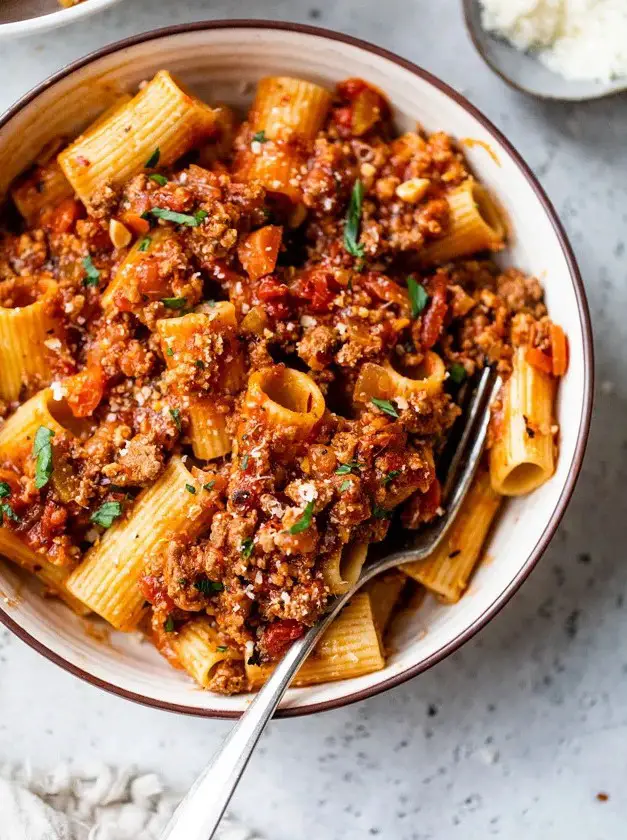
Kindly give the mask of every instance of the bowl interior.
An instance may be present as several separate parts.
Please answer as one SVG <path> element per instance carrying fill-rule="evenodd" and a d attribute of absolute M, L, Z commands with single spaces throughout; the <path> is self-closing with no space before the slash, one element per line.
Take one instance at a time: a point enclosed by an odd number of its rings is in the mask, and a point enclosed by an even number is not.
<path fill-rule="evenodd" d="M 531 496 L 508 503 L 491 538 L 487 559 L 476 574 L 467 595 L 454 607 L 443 607 L 428 597 L 417 611 L 404 617 L 395 631 L 394 650 L 384 671 L 352 680 L 288 692 L 282 707 L 298 714 L 322 703 L 339 703 L 371 691 L 409 670 L 427 666 L 461 641 L 523 579 L 554 526 L 561 498 L 576 476 L 589 413 L 590 358 L 589 331 L 585 323 L 585 303 L 579 300 L 568 259 L 541 196 L 511 153 L 486 124 L 431 79 L 362 46 L 299 29 L 262 28 L 252 25 L 240 27 L 190 29 L 133 43 L 82 65 L 32 98 L 0 128 L 0 192 L 33 159 L 43 144 L 57 134 L 74 135 L 99 113 L 121 89 L 130 91 L 160 68 L 168 68 L 208 101 L 224 101 L 244 110 L 251 100 L 255 83 L 267 74 L 291 74 L 330 86 L 349 75 L 365 78 L 386 93 L 393 106 L 399 129 L 412 129 L 418 122 L 428 130 L 444 130 L 462 141 L 475 174 L 497 195 L 511 223 L 513 239 L 502 261 L 538 275 L 545 286 L 549 309 L 570 337 L 570 368 L 560 390 L 558 408 L 561 427 L 560 456 L 555 477 Z M 181 710 L 209 714 L 233 714 L 247 707 L 248 697 L 223 698 L 203 691 L 161 659 L 154 649 L 131 635 L 90 630 L 89 622 L 71 615 L 63 605 L 38 598 L 36 584 L 2 563 L 0 570 L 0 592 L 5 618 L 30 641 L 75 670 L 82 671 L 111 688 Z"/>

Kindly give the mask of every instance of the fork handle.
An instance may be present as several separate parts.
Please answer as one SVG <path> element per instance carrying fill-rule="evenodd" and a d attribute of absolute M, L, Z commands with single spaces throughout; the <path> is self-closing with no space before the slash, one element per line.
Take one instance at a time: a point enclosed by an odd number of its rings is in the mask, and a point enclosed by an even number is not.
<path fill-rule="evenodd" d="M 233 728 L 219 749 L 199 776 L 188 793 L 179 805 L 161 836 L 161 840 L 211 840 L 259 739 L 275 711 L 296 672 L 316 643 L 348 600 L 352 594 L 352 590 L 338 598 L 329 612 L 301 638 L 294 642 L 247 710 Z"/>

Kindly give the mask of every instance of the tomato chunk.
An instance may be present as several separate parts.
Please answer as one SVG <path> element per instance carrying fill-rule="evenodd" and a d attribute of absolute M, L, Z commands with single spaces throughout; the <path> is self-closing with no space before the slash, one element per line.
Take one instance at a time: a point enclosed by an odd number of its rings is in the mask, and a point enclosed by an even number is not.
<path fill-rule="evenodd" d="M 67 394 L 66 400 L 74 416 L 78 418 L 83 418 L 91 415 L 102 399 L 105 387 L 105 377 L 100 365 L 92 364 L 73 376 L 65 380 L 64 384 Z"/>
<path fill-rule="evenodd" d="M 285 653 L 293 641 L 301 637 L 305 630 L 304 625 L 293 619 L 282 619 L 274 622 L 265 630 L 263 637 L 263 646 L 268 655 L 272 659 L 278 659 Z"/>
<path fill-rule="evenodd" d="M 156 607 L 163 607 L 167 612 L 171 612 L 175 608 L 175 604 L 167 593 L 165 585 L 161 579 L 153 575 L 144 575 L 139 582 L 139 587 L 142 594 L 146 600 Z"/>
<path fill-rule="evenodd" d="M 433 347 L 441 334 L 448 308 L 447 299 L 447 284 L 444 275 L 437 273 L 430 282 L 430 301 L 422 318 L 420 337 L 422 348 L 426 350 Z"/>
<path fill-rule="evenodd" d="M 267 225 L 246 236 L 238 248 L 238 257 L 244 269 L 252 280 L 256 280 L 274 271 L 276 265 L 281 244 L 283 230 L 281 226 Z"/>

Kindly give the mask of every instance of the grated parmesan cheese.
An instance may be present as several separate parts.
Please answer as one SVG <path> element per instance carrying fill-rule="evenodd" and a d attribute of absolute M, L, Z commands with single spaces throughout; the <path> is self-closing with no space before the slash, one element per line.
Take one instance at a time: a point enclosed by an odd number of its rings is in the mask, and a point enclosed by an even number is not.
<path fill-rule="evenodd" d="M 627 75 L 627 0 L 480 0 L 482 7 L 482 25 L 486 30 L 504 38 L 521 51 L 533 50 L 541 62 L 553 71 L 568 79 L 609 81 Z"/>

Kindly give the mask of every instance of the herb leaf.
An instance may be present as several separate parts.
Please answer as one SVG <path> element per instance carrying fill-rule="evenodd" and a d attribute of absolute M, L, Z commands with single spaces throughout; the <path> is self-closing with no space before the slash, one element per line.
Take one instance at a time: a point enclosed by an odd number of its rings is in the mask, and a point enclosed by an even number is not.
<path fill-rule="evenodd" d="M 0 484 L 0 498 L 6 498 L 10 496 L 12 492 L 10 486 L 7 482 L 2 481 Z"/>
<path fill-rule="evenodd" d="M 242 458 L 240 467 L 243 472 L 247 469 L 249 461 L 249 456 L 250 455 L 246 454 Z"/>
<path fill-rule="evenodd" d="M 180 416 L 180 410 L 176 408 L 174 409 L 169 409 L 169 412 L 175 424 L 178 431 L 181 432 L 182 428 Z"/>
<path fill-rule="evenodd" d="M 341 483 L 339 490 L 342 493 L 351 488 L 352 484 L 351 480 L 346 480 Z"/>
<path fill-rule="evenodd" d="M 449 376 L 452 381 L 456 384 L 461 384 L 466 377 L 466 369 L 462 364 L 458 363 L 453 363 L 449 369 Z"/>
<path fill-rule="evenodd" d="M 0 524 L 1 526 L 5 515 L 9 519 L 18 522 L 21 520 L 14 511 L 10 504 L 5 502 L 0 504 Z"/>
<path fill-rule="evenodd" d="M 188 300 L 184 297 L 173 297 L 161 299 L 161 301 L 165 307 L 173 310 L 177 310 L 185 308 Z"/>
<path fill-rule="evenodd" d="M 221 582 L 212 580 L 206 577 L 202 577 L 194 583 L 194 588 L 203 594 L 208 595 L 216 592 L 220 592 L 224 590 L 224 584 Z"/>
<path fill-rule="evenodd" d="M 392 470 L 385 475 L 382 480 L 382 484 L 385 486 L 389 485 L 397 476 L 401 474 L 401 470 Z"/>
<path fill-rule="evenodd" d="M 152 168 L 156 167 L 159 162 L 160 158 L 160 148 L 156 147 L 155 149 L 148 159 L 145 164 L 145 168 Z"/>
<path fill-rule="evenodd" d="M 384 508 L 373 502 L 372 510 L 372 514 L 374 518 L 379 519 L 388 519 L 392 512 Z"/>
<path fill-rule="evenodd" d="M 192 227 L 198 226 L 208 215 L 207 211 L 201 209 L 197 211 L 192 215 L 177 212 L 164 208 L 152 208 L 149 213 L 157 218 Z"/>
<path fill-rule="evenodd" d="M 165 355 L 168 357 L 173 357 L 174 355 L 173 349 L 171 347 L 167 347 L 169 348 L 166 348 Z"/>
<path fill-rule="evenodd" d="M 356 461 L 351 461 L 344 464 L 342 464 L 335 470 L 335 474 L 340 475 L 346 475 L 351 473 L 355 470 L 360 470 L 363 465 Z"/>
<path fill-rule="evenodd" d="M 122 505 L 119 501 L 104 502 L 98 510 L 93 513 L 90 518 L 90 521 L 105 528 L 109 528 L 113 523 L 122 513 Z"/>
<path fill-rule="evenodd" d="M 143 252 L 147 251 L 153 239 L 149 236 L 144 236 L 141 240 L 138 245 L 138 251 Z"/>
<path fill-rule="evenodd" d="M 354 184 L 345 223 L 344 232 L 344 247 L 348 253 L 357 258 L 362 258 L 364 254 L 364 246 L 358 242 L 359 238 L 364 187 L 363 183 L 358 179 Z"/>
<path fill-rule="evenodd" d="M 247 559 L 251 557 L 254 549 L 254 543 L 252 538 L 246 538 L 241 541 L 240 547 L 241 555 Z"/>
<path fill-rule="evenodd" d="M 267 142 L 267 138 L 264 130 L 263 130 L 256 132 L 252 137 L 252 141 L 255 142 L 263 143 Z"/>
<path fill-rule="evenodd" d="M 88 287 L 97 286 L 100 275 L 100 271 L 94 266 L 91 256 L 89 254 L 81 261 L 86 272 L 86 277 L 83 281 L 83 286 Z"/>
<path fill-rule="evenodd" d="M 174 632 L 175 628 L 174 621 L 171 615 L 168 615 L 163 625 L 164 631 L 169 633 Z"/>
<path fill-rule="evenodd" d="M 310 500 L 307 504 L 302 514 L 295 524 L 290 527 L 289 532 L 294 535 L 298 534 L 306 530 L 310 526 L 314 507 L 314 502 Z"/>
<path fill-rule="evenodd" d="M 36 459 L 36 466 L 35 485 L 37 489 L 41 489 L 48 483 L 53 471 L 53 456 L 51 439 L 54 435 L 54 431 L 44 426 L 40 426 L 35 434 L 33 450 L 33 455 Z"/>
<path fill-rule="evenodd" d="M 153 173 L 148 176 L 150 180 L 154 181 L 156 183 L 161 186 L 167 185 L 168 181 L 167 177 L 158 173 Z"/>
<path fill-rule="evenodd" d="M 207 491 L 211 491 L 215 485 L 215 480 L 212 480 L 203 485 L 203 489 Z"/>
<path fill-rule="evenodd" d="M 215 649 L 219 652 L 223 652 L 221 653 L 228 651 L 228 646 L 224 645 L 220 645 Z"/>
<path fill-rule="evenodd" d="M 371 402 L 382 411 L 392 417 L 396 419 L 399 417 L 398 411 L 395 407 L 389 400 L 385 400 L 376 398 L 372 398 Z"/>
<path fill-rule="evenodd" d="M 190 494 L 195 495 L 196 493 L 196 489 L 193 485 L 189 484 L 185 484 L 185 488 Z"/>
<path fill-rule="evenodd" d="M 412 275 L 407 278 L 407 285 L 411 307 L 411 314 L 413 319 L 416 319 L 425 307 L 428 301 L 428 295 L 425 289 Z"/>

